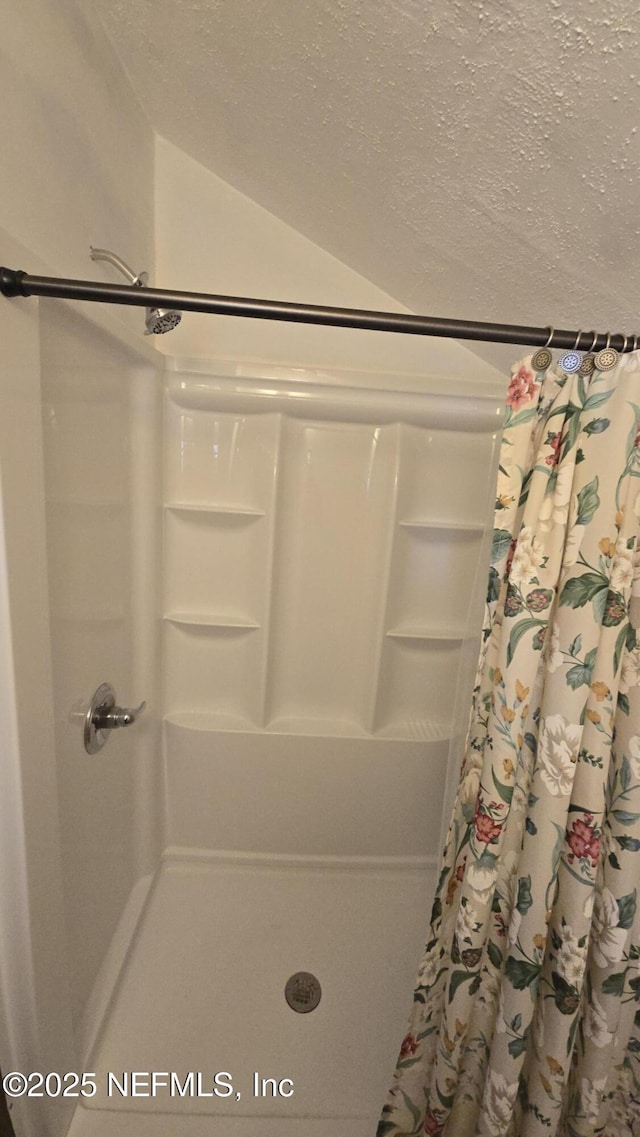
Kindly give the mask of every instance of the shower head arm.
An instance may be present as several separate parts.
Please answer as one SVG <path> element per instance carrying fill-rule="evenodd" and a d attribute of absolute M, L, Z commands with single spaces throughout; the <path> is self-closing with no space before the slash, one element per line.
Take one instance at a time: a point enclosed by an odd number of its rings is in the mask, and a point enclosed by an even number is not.
<path fill-rule="evenodd" d="M 146 285 L 148 280 L 148 275 L 145 271 L 137 274 L 119 257 L 111 251 L 90 246 L 90 256 L 93 261 L 98 261 L 102 260 L 113 264 L 132 285 L 140 287 Z"/>

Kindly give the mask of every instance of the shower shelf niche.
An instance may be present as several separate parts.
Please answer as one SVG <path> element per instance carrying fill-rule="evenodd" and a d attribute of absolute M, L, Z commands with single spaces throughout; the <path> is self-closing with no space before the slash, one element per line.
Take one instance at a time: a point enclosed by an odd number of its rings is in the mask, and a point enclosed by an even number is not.
<path fill-rule="evenodd" d="M 165 509 L 178 512 L 209 514 L 252 519 L 266 516 L 264 510 L 242 507 L 229 504 L 170 502 L 165 505 Z"/>
<path fill-rule="evenodd" d="M 385 633 L 386 636 L 394 639 L 411 639 L 422 640 L 462 642 L 466 638 L 464 629 L 427 627 L 416 627 L 408 626 L 406 627 L 400 627 L 389 630 Z"/>
<path fill-rule="evenodd" d="M 277 413 L 265 412 L 261 395 L 253 404 L 245 390 L 235 409 L 233 384 L 216 375 L 209 391 L 202 372 L 170 381 L 166 401 L 164 548 L 165 721 L 188 730 L 290 736 L 387 741 L 391 744 L 442 743 L 450 736 L 460 648 L 469 636 L 465 621 L 488 511 L 487 488 L 494 455 L 495 418 L 487 414 L 479 431 L 431 425 L 389 421 L 390 390 L 384 417 L 376 421 L 376 401 L 357 418 L 340 418 L 340 387 L 326 383 L 326 401 L 336 400 L 331 415 L 305 418 L 291 390 L 290 414 L 282 391 Z"/>
<path fill-rule="evenodd" d="M 399 526 L 408 529 L 430 529 L 457 532 L 471 532 L 482 533 L 486 527 L 480 522 L 428 519 L 415 519 L 405 519 L 398 522 Z"/>
<path fill-rule="evenodd" d="M 218 630 L 223 631 L 230 630 L 248 631 L 260 629 L 260 624 L 247 619 L 202 613 L 175 613 L 171 612 L 164 615 L 163 619 L 172 623 L 211 629 L 212 633 Z"/>

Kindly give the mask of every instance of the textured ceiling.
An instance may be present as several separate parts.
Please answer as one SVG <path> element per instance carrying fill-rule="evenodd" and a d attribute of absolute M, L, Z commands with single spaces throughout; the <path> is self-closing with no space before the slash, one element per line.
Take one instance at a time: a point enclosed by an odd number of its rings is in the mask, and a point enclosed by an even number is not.
<path fill-rule="evenodd" d="M 105 27 L 157 132 L 415 311 L 436 315 L 640 332 L 640 267 L 637 251 L 640 222 L 640 12 L 636 2 L 622 0 L 317 0 L 88 0 Z"/>

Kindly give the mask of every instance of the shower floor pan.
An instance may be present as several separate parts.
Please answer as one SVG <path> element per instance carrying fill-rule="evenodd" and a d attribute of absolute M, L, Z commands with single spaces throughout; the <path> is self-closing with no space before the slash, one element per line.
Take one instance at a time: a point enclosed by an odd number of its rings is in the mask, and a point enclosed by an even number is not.
<path fill-rule="evenodd" d="M 280 858 L 216 853 L 196 857 L 176 851 L 166 857 L 155 878 L 123 963 L 88 1068 L 96 1073 L 98 1096 L 77 1109 L 68 1137 L 218 1137 L 336 1137 L 372 1137 L 409 1010 L 410 994 L 425 934 L 436 870 L 413 859 Z M 321 982 L 321 1003 L 311 1013 L 297 1013 L 287 1004 L 283 990 L 291 974 L 310 971 Z M 152 1096 L 150 1074 L 176 1074 L 173 1089 L 157 1084 Z M 231 1081 L 234 1091 L 227 1096 L 210 1096 L 216 1073 L 222 1094 Z M 137 1096 L 131 1096 L 131 1072 L 137 1072 Z M 123 1074 L 130 1075 L 126 1097 L 114 1082 L 124 1087 Z"/>

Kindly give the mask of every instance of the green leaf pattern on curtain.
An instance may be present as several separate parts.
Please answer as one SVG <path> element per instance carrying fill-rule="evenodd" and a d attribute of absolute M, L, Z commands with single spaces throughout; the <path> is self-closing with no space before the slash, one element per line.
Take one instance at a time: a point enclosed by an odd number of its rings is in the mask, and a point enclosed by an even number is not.
<path fill-rule="evenodd" d="M 535 374 L 529 356 L 514 368 L 507 394 L 484 629 L 464 759 L 410 1020 L 377 1137 L 631 1137 L 640 1133 L 640 646 L 636 647 L 640 586 L 637 546 L 640 506 L 640 352 L 624 355 L 614 370 L 584 378 L 554 370 Z"/>

